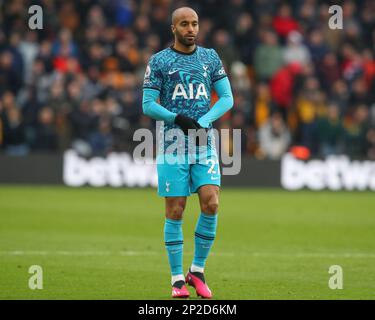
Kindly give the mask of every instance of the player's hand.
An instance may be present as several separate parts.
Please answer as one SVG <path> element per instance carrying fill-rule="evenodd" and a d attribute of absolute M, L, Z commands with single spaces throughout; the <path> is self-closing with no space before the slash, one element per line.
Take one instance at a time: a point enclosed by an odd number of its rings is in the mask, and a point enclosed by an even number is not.
<path fill-rule="evenodd" d="M 178 114 L 175 118 L 175 124 L 176 124 L 181 128 L 185 135 L 188 135 L 188 131 L 189 129 L 193 129 L 197 130 L 201 128 L 201 127 L 197 121 L 189 117 L 182 115 Z"/>
<path fill-rule="evenodd" d="M 180 126 L 183 131 L 185 135 L 188 135 L 188 130 L 191 129 L 197 130 L 195 134 L 198 134 L 198 130 L 203 129 L 207 135 L 208 128 L 203 128 L 197 121 L 189 117 L 188 117 L 178 114 L 175 119 L 175 123 Z M 194 136 L 196 146 L 200 146 L 207 145 L 207 136 L 205 136 L 201 139 L 200 140 L 198 135 Z"/>

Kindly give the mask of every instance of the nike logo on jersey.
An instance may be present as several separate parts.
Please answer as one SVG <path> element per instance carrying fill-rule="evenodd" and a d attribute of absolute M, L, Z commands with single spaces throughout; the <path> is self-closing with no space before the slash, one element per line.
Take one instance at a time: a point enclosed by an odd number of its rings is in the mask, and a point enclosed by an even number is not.
<path fill-rule="evenodd" d="M 179 71 L 175 69 L 174 70 L 170 70 L 169 69 L 168 74 L 171 75 L 175 73 Z"/>

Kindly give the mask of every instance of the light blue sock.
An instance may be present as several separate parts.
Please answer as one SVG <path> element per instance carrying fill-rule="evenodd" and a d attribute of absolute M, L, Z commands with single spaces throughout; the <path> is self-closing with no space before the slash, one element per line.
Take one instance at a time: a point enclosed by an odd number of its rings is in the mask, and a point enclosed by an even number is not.
<path fill-rule="evenodd" d="M 183 239 L 182 224 L 182 220 L 174 220 L 166 218 L 164 228 L 164 234 L 165 246 L 167 250 L 170 267 L 172 276 L 179 275 L 183 275 Z"/>
<path fill-rule="evenodd" d="M 217 214 L 212 215 L 208 215 L 202 212 L 199 218 L 196 226 L 195 235 L 195 249 L 194 254 L 193 265 L 202 268 L 204 268 L 207 258 L 213 243 L 216 235 L 217 221 Z"/>

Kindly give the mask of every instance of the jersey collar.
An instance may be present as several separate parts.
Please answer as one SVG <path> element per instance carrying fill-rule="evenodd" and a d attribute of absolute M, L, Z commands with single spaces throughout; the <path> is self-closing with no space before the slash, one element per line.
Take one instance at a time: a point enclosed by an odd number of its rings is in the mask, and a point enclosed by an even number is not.
<path fill-rule="evenodd" d="M 177 53 L 184 55 L 191 55 L 195 53 L 198 47 L 198 45 L 196 45 L 195 49 L 191 52 L 190 53 L 186 53 L 178 50 L 173 47 L 173 44 L 172 46 L 171 44 L 170 49 Z"/>

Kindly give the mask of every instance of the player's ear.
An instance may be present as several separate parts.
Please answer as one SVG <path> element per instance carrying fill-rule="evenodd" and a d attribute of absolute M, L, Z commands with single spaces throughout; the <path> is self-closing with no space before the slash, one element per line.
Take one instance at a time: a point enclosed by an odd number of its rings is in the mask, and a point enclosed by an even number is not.
<path fill-rule="evenodd" d="M 175 29 L 176 29 L 174 25 L 172 24 L 171 26 L 171 30 L 174 35 L 175 33 Z"/>

